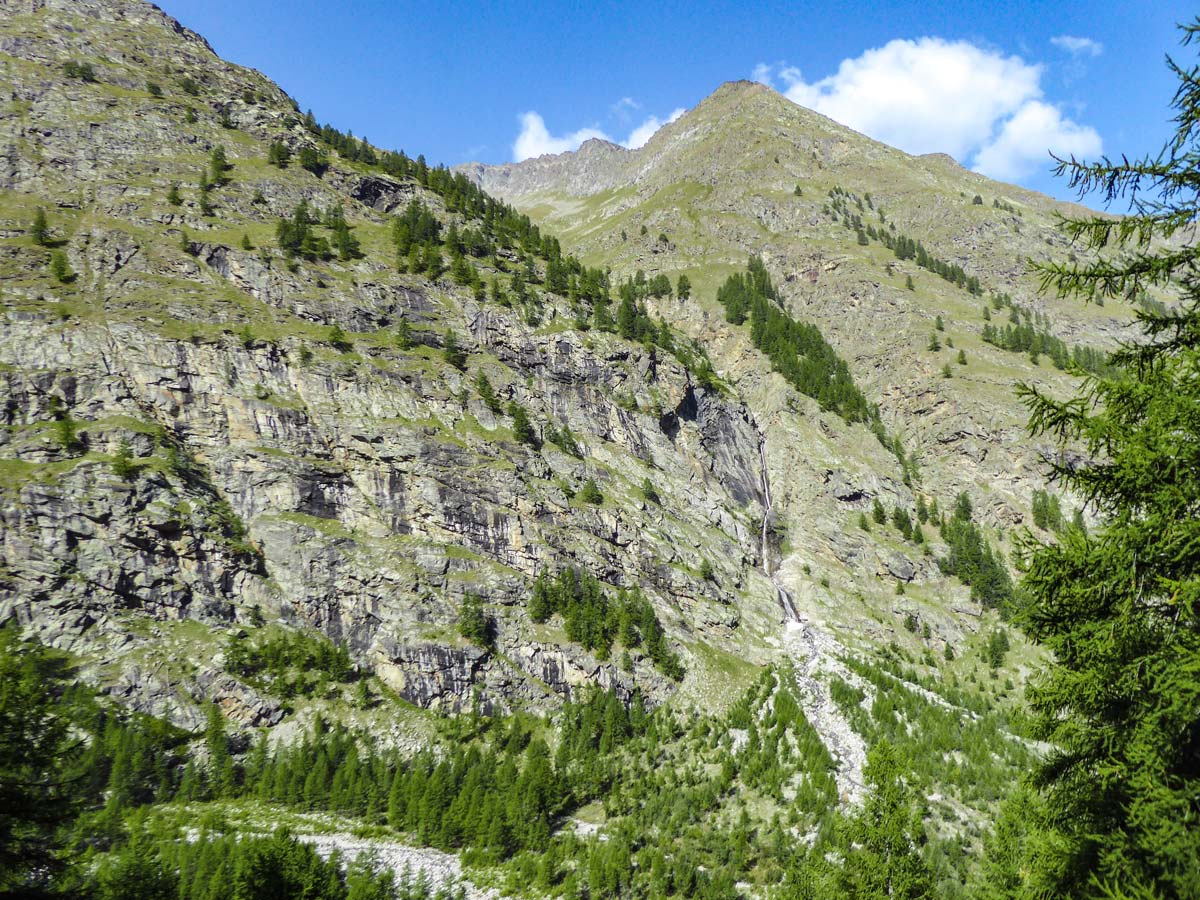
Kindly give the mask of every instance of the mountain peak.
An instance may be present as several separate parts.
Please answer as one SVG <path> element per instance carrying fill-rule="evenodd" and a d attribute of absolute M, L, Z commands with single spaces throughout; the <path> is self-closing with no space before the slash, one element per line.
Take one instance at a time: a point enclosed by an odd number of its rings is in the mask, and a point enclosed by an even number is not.
<path fill-rule="evenodd" d="M 568 151 L 564 154 L 558 154 L 559 156 L 571 154 L 573 152 L 581 155 L 592 154 L 601 154 L 606 155 L 616 153 L 625 153 L 629 150 L 621 145 L 603 138 L 592 137 L 584 141 L 576 151 Z"/>

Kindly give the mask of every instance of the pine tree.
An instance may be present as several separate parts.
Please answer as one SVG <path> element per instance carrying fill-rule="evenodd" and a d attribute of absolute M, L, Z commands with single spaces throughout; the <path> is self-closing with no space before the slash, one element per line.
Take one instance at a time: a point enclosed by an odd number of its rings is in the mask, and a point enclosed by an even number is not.
<path fill-rule="evenodd" d="M 1083 259 L 1041 266 L 1043 290 L 1088 301 L 1135 296 L 1154 285 L 1180 290 L 1183 302 L 1172 312 L 1137 310 L 1146 339 L 1114 353 L 1113 361 L 1122 370 L 1116 377 L 1089 376 L 1079 395 L 1063 402 L 1027 386 L 1021 392 L 1031 412 L 1030 432 L 1081 444 L 1086 454 L 1052 465 L 1053 478 L 1093 503 L 1103 522 L 1094 535 L 1067 529 L 1054 544 L 1034 546 L 1025 583 L 1032 601 L 1025 620 L 1028 633 L 1052 652 L 1052 660 L 1028 691 L 1039 736 L 1055 748 L 1038 773 L 1057 838 L 1035 860 L 1060 875 L 1052 892 L 1057 896 L 1194 897 L 1200 888 L 1200 564 L 1200 317 L 1200 244 L 1171 237 L 1188 234 L 1199 212 L 1200 70 L 1167 62 L 1181 83 L 1175 97 L 1177 133 L 1157 157 L 1137 161 L 1059 162 L 1058 170 L 1082 196 L 1097 190 L 1109 201 L 1130 202 L 1131 216 L 1113 219 L 1096 215 L 1065 222 L 1067 236 L 1086 249 L 1110 248 L 1100 262 Z M 1200 37 L 1200 19 L 1183 27 L 1185 45 Z"/>
<path fill-rule="evenodd" d="M 874 500 L 872 508 L 872 516 L 876 524 L 882 525 L 886 523 L 887 519 L 887 514 L 880 500 L 877 496 Z"/>
<path fill-rule="evenodd" d="M 600 505 L 603 501 L 603 495 L 593 478 L 588 478 L 577 494 L 577 499 L 583 503 L 593 505 Z"/>
<path fill-rule="evenodd" d="M 34 219 L 30 229 L 30 235 L 34 242 L 40 246 L 48 246 L 50 239 L 50 231 L 46 214 L 44 208 L 38 207 L 35 212 Z"/>
<path fill-rule="evenodd" d="M 459 370 L 465 369 L 467 361 L 466 351 L 460 346 L 457 336 L 453 330 L 447 330 L 443 336 L 443 343 L 442 354 L 445 361 Z"/>
<path fill-rule="evenodd" d="M 884 740 L 871 748 L 864 774 L 872 789 L 863 808 L 847 826 L 846 835 L 849 848 L 842 866 L 835 877 L 836 889 L 832 896 L 858 898 L 862 900 L 919 900 L 933 897 L 934 878 L 918 850 L 923 841 L 920 818 L 915 812 L 913 792 L 902 780 L 900 761 L 895 750 Z"/>
<path fill-rule="evenodd" d="M 493 625 L 483 608 L 481 599 L 476 594 L 468 593 L 464 597 L 461 609 L 459 623 L 459 632 L 464 638 L 481 647 L 487 648 L 491 647 L 493 639 Z"/>
<path fill-rule="evenodd" d="M 513 399 L 508 403 L 507 411 L 513 422 L 512 430 L 517 440 L 521 443 L 533 446 L 537 446 L 537 438 L 525 410 Z"/>
<path fill-rule="evenodd" d="M 72 674 L 61 661 L 35 643 L 22 642 L 15 618 L 0 628 L 0 723 L 3 727 L 0 742 L 0 858 L 0 892 L 18 897 L 25 891 L 40 896 L 41 881 L 63 866 L 60 845 L 66 835 L 61 826 L 70 821 L 78 805 L 78 787 L 70 771 L 82 745 L 71 734 L 71 724 L 60 696 Z"/>
<path fill-rule="evenodd" d="M 222 713 L 216 704 L 209 704 L 207 714 L 207 724 L 205 734 L 205 743 L 208 754 L 208 782 L 213 796 L 219 798 L 232 796 L 236 783 L 233 760 L 230 750 Z"/>
<path fill-rule="evenodd" d="M 54 250 L 51 254 L 50 265 L 51 275 L 60 283 L 68 283 L 74 279 L 74 274 L 70 267 L 65 253 L 60 250 Z"/>
<path fill-rule="evenodd" d="M 484 370 L 481 368 L 477 373 L 475 384 L 476 390 L 487 409 L 495 414 L 499 414 L 502 408 L 493 388 Z"/>
<path fill-rule="evenodd" d="M 229 163 L 223 145 L 216 145 L 210 153 L 210 163 L 209 170 L 212 184 L 219 186 L 227 183 L 226 174 L 232 167 Z"/>

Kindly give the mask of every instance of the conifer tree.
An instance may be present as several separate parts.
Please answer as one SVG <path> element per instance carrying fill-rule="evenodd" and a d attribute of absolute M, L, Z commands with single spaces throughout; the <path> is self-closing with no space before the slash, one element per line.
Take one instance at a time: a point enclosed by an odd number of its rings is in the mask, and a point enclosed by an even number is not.
<path fill-rule="evenodd" d="M 492 413 L 500 414 L 502 407 L 488 378 L 485 371 L 481 368 L 477 373 L 475 384 L 476 390 L 484 404 Z"/>
<path fill-rule="evenodd" d="M 70 673 L 59 659 L 35 644 L 23 643 L 15 620 L 11 620 L 0 628 L 0 755 L 0 893 L 18 897 L 24 890 L 37 895 L 44 880 L 60 868 L 64 861 L 58 852 L 64 836 L 59 827 L 69 821 L 78 804 L 78 785 L 72 780 L 71 765 L 80 752 L 80 741 L 71 735 L 71 724 L 59 696 Z"/>
<path fill-rule="evenodd" d="M 412 348 L 413 342 L 411 327 L 406 317 L 402 315 L 397 325 L 396 342 L 399 349 L 404 350 L 408 350 Z"/>
<path fill-rule="evenodd" d="M 60 283 L 67 283 L 74 279 L 74 275 L 70 267 L 65 253 L 60 250 L 54 250 L 51 255 L 50 264 L 51 275 Z"/>
<path fill-rule="evenodd" d="M 519 442 L 532 446 L 536 446 L 537 438 L 524 408 L 514 400 L 508 403 L 507 411 L 513 421 L 513 434 Z"/>
<path fill-rule="evenodd" d="M 1105 200 L 1131 204 L 1129 217 L 1088 216 L 1065 221 L 1066 234 L 1085 249 L 1109 248 L 1102 259 L 1081 258 L 1040 267 L 1043 290 L 1088 301 L 1136 296 L 1149 286 L 1171 286 L 1183 295 L 1175 311 L 1136 310 L 1145 338 L 1118 351 L 1112 359 L 1123 371 L 1116 377 L 1089 376 L 1078 396 L 1062 401 L 1028 386 L 1021 391 L 1031 411 L 1030 431 L 1083 445 L 1085 462 L 1055 462 L 1052 477 L 1096 506 L 1103 525 L 1091 535 L 1070 528 L 1054 543 L 1034 547 L 1025 584 L 1032 601 L 1026 617 L 1026 630 L 1054 656 L 1028 692 L 1039 736 L 1055 748 L 1038 773 L 1056 835 L 1034 859 L 1057 878 L 1052 893 L 1064 897 L 1193 898 L 1200 889 L 1200 614 L 1200 278 L 1200 247 L 1189 235 L 1200 210 L 1200 67 L 1167 63 L 1180 81 L 1175 98 L 1177 133 L 1156 158 L 1059 162 L 1058 170 L 1082 196 L 1097 190 Z M 1185 45 L 1200 37 L 1200 19 L 1182 27 Z"/>
<path fill-rule="evenodd" d="M 934 879 L 920 852 L 920 846 L 924 841 L 920 819 L 914 808 L 913 790 L 904 783 L 900 758 L 889 743 L 882 741 L 871 748 L 864 774 L 872 790 L 863 807 L 843 828 L 847 847 L 842 865 L 834 871 L 829 891 L 818 896 L 855 898 L 859 900 L 921 900 L 934 897 Z"/>
<path fill-rule="evenodd" d="M 215 185 L 223 185 L 226 181 L 226 173 L 232 168 L 228 161 L 225 149 L 223 145 L 216 145 L 210 153 L 210 174 L 211 182 Z"/>
<path fill-rule="evenodd" d="M 50 232 L 47 217 L 44 208 L 38 207 L 35 212 L 34 219 L 30 229 L 30 235 L 34 242 L 40 246 L 47 246 L 50 239 Z"/>

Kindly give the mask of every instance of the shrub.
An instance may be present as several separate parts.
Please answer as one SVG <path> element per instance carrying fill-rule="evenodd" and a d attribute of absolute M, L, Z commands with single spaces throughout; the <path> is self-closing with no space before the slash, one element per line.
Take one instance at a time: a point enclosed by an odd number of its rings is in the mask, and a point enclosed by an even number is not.
<path fill-rule="evenodd" d="M 582 503 L 593 505 L 598 505 L 602 503 L 604 498 L 594 479 L 589 478 L 578 492 L 577 497 Z"/>

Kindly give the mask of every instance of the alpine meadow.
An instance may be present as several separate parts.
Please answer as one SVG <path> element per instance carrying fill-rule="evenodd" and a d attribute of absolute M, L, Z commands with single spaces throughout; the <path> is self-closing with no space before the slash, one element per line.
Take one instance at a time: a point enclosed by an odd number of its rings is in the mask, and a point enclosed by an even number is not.
<path fill-rule="evenodd" d="M 1085 207 L 987 177 L 988 149 L 972 171 L 942 151 L 912 155 L 815 111 L 856 67 L 809 85 L 795 69 L 722 84 L 693 107 L 654 117 L 627 96 L 609 114 L 647 118 L 622 145 L 595 126 L 560 140 L 528 111 L 511 162 L 439 164 L 327 122 L 260 72 L 222 59 L 205 38 L 146 0 L 0 0 L 0 897 L 114 900 L 666 900 L 1193 900 L 1200 897 L 1200 242 L 1200 19 L 1180 25 L 1170 75 L 1171 138 L 1151 156 L 1041 154 Z M 288 32 L 336 32 L 350 11 L 330 9 L 327 23 L 287 10 Z M 1078 61 L 1103 52 L 1096 40 L 1054 37 Z M 1037 86 L 1029 109 L 1055 109 Z"/>

